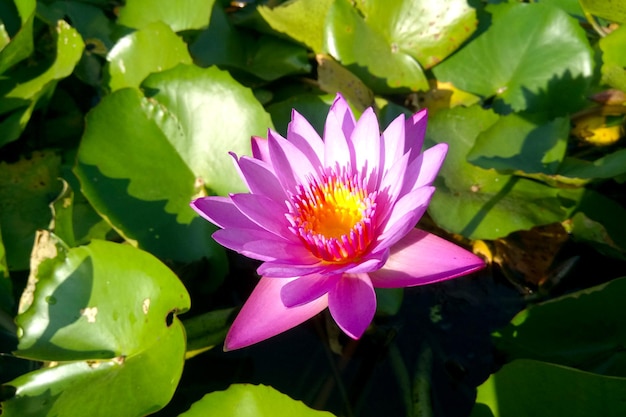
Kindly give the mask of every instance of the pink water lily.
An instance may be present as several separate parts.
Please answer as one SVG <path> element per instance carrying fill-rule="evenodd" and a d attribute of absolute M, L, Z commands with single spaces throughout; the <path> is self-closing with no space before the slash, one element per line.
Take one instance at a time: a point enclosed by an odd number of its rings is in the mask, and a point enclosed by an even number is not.
<path fill-rule="evenodd" d="M 424 213 L 435 190 L 432 184 L 445 158 L 448 146 L 441 143 L 421 153 L 428 114 L 424 109 L 407 119 L 401 114 L 381 134 L 375 112 L 368 107 L 357 122 L 344 97 L 338 94 L 328 113 L 322 139 L 305 118 L 294 110 L 286 139 L 269 129 L 267 139 L 254 137 L 252 143 L 253 157 L 232 155 L 251 193 L 197 199 L 190 204 L 202 216 L 221 228 L 212 237 L 223 246 L 263 262 L 257 271 L 262 277 L 232 325 L 225 341 L 225 350 L 242 348 L 281 333 L 303 322 L 327 308 L 339 327 L 350 337 L 359 339 L 373 319 L 376 308 L 375 288 L 391 288 L 423 285 L 464 275 L 482 268 L 485 263 L 466 249 L 414 227 Z"/>

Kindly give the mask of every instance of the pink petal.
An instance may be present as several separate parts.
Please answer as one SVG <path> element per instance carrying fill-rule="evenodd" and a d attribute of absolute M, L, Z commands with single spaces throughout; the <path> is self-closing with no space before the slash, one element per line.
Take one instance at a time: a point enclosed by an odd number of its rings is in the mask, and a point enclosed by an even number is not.
<path fill-rule="evenodd" d="M 339 93 L 330 110 L 326 120 L 324 131 L 324 141 L 325 145 L 324 162 L 325 167 L 335 168 L 336 165 L 343 167 L 348 165 L 355 169 L 355 150 L 349 138 L 355 126 L 354 118 L 351 111 L 343 98 Z"/>
<path fill-rule="evenodd" d="M 297 184 L 307 184 L 311 176 L 315 175 L 318 171 L 319 166 L 313 166 L 318 163 L 312 161 L 295 145 L 272 131 L 268 137 L 270 154 L 273 168 L 280 182 L 287 191 L 295 192 Z"/>
<path fill-rule="evenodd" d="M 369 190 L 377 189 L 381 176 L 382 171 L 379 167 L 381 163 L 381 138 L 378 121 L 372 108 L 367 108 L 359 119 L 351 137 L 355 150 L 356 164 L 355 169 L 359 170 L 362 178 L 366 178 L 366 185 Z"/>
<path fill-rule="evenodd" d="M 342 330 L 349 336 L 354 339 L 360 338 L 370 324 L 374 316 L 376 308 L 376 295 L 368 274 L 344 274 L 335 287 L 328 294 L 328 304 L 330 312 L 332 316 Z"/>
<path fill-rule="evenodd" d="M 200 215 L 207 220 L 222 228 L 235 227 L 252 229 L 256 229 L 259 227 L 247 217 L 239 211 L 230 198 L 224 197 L 215 197 L 204 197 L 193 200 L 190 205 Z"/>
<path fill-rule="evenodd" d="M 287 200 L 287 196 L 284 191 L 280 183 L 274 174 L 272 168 L 266 163 L 260 160 L 243 156 L 236 161 L 244 179 L 251 193 L 264 195 L 279 203 L 283 203 Z"/>
<path fill-rule="evenodd" d="M 482 259 L 457 245 L 430 233 L 414 228 L 408 235 L 391 248 L 391 254 L 386 264 L 379 270 L 369 274 L 374 287 L 387 288 L 395 288 L 422 285 L 445 280 L 468 274 L 483 268 L 485 264 Z"/>
<path fill-rule="evenodd" d="M 289 224 L 285 216 L 287 209 L 284 204 L 280 204 L 265 196 L 253 194 L 233 194 L 231 199 L 237 208 L 247 217 L 262 228 L 276 235 L 292 241 L 298 241 L 298 239 L 289 229 Z"/>
<path fill-rule="evenodd" d="M 387 218 L 391 209 L 398 198 L 403 187 L 404 179 L 409 159 L 409 155 L 405 154 L 383 176 L 379 189 L 379 194 L 377 198 L 377 218 L 382 220 Z"/>
<path fill-rule="evenodd" d="M 411 152 L 411 160 L 418 156 L 422 148 L 427 126 L 427 118 L 428 114 L 427 109 L 422 109 L 406 120 L 405 127 L 405 145 L 404 152 Z"/>
<path fill-rule="evenodd" d="M 328 293 L 337 283 L 342 276 L 341 274 L 325 276 L 314 274 L 312 275 L 300 277 L 284 285 L 281 291 L 281 298 L 284 305 L 288 307 L 294 307 L 309 303 Z"/>
<path fill-rule="evenodd" d="M 399 195 L 402 195 L 420 187 L 432 185 L 445 159 L 448 149 L 448 145 L 444 143 L 440 143 L 422 153 L 410 162 L 406 172 L 403 188 Z"/>
<path fill-rule="evenodd" d="M 288 126 L 287 136 L 287 140 L 295 145 L 306 155 L 315 167 L 321 169 L 324 156 L 324 144 L 320 136 L 306 119 L 294 109 L 292 112 L 292 119 Z"/>
<path fill-rule="evenodd" d="M 264 276 L 269 276 L 281 278 L 289 278 L 297 276 L 303 276 L 317 273 L 326 272 L 328 271 L 328 267 L 326 263 L 321 261 L 315 264 L 292 263 L 280 262 L 273 262 L 265 262 L 257 268 L 257 274 Z"/>
<path fill-rule="evenodd" d="M 281 293 L 282 287 L 294 279 L 284 279 L 263 277 L 259 282 L 235 319 L 226 337 L 224 347 L 225 351 L 242 348 L 269 338 L 288 330 L 300 324 L 324 310 L 328 304 L 327 297 L 323 296 L 309 303 L 296 307 L 288 308 L 281 301 Z"/>
<path fill-rule="evenodd" d="M 295 262 L 299 264 L 311 264 L 319 262 L 308 250 L 297 243 L 284 240 L 277 236 L 265 230 L 257 230 L 234 228 L 229 228 L 216 231 L 212 237 L 220 244 L 228 248 L 251 258 L 263 261 L 268 261 Z"/>
<path fill-rule="evenodd" d="M 382 134 L 382 139 L 384 147 L 384 161 L 383 174 L 387 172 L 404 154 L 405 140 L 405 118 L 403 114 L 401 114 L 389 124 Z"/>
<path fill-rule="evenodd" d="M 391 209 L 391 212 L 381 233 L 381 238 L 392 230 L 396 224 L 409 216 L 414 217 L 413 227 L 417 223 L 426 210 L 435 190 L 435 187 L 421 187 L 423 188 L 416 189 L 401 197 Z"/>
<path fill-rule="evenodd" d="M 256 136 L 251 137 L 251 145 L 252 153 L 253 157 L 269 164 L 272 162 L 269 156 L 269 149 L 268 140 L 264 138 Z"/>

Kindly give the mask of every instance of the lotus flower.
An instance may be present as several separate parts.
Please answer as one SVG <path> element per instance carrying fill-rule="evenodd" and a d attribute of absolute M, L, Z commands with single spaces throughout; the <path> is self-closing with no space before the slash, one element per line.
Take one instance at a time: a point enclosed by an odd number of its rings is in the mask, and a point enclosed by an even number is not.
<path fill-rule="evenodd" d="M 298 325 L 327 308 L 339 327 L 351 338 L 359 339 L 373 319 L 376 308 L 375 288 L 392 288 L 422 285 L 449 279 L 473 272 L 485 266 L 482 260 L 464 249 L 437 236 L 414 227 L 424 213 L 435 190 L 432 184 L 445 158 L 448 145 L 441 143 L 421 153 L 427 121 L 427 110 L 422 110 L 406 120 L 404 115 L 397 117 L 381 134 L 375 112 L 368 107 L 357 122 L 345 99 L 339 93 L 329 111 L 322 139 L 304 117 L 294 110 L 286 138 L 269 129 L 267 139 L 255 137 L 251 140 L 253 157 L 232 155 L 250 192 L 222 197 L 202 197 L 190 204 L 201 216 L 222 228 L 212 235 L 221 245 L 262 262 L 257 271 L 261 278 L 231 327 L 225 341 L 225 350 L 238 349 L 269 338 Z"/>

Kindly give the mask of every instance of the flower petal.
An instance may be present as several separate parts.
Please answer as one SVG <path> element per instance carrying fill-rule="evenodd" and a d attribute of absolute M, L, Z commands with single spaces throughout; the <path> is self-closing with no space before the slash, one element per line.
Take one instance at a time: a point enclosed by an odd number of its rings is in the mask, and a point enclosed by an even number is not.
<path fill-rule="evenodd" d="M 318 172 L 318 167 L 314 166 L 315 162 L 310 160 L 307 155 L 300 150 L 297 146 L 283 138 L 275 132 L 270 132 L 268 137 L 270 156 L 273 168 L 280 182 L 287 191 L 295 192 L 297 184 L 307 184 L 311 176 Z"/>
<path fill-rule="evenodd" d="M 225 351 L 242 348 L 272 337 L 296 326 L 319 313 L 328 306 L 327 296 L 322 296 L 312 302 L 296 307 L 288 308 L 281 301 L 281 293 L 282 287 L 294 279 L 286 279 L 262 277 L 234 321 L 226 337 L 224 347 Z"/>
<path fill-rule="evenodd" d="M 404 155 L 405 139 L 405 116 L 401 114 L 389 124 L 382 134 L 382 138 L 384 149 L 384 165 L 382 173 L 383 175 Z"/>
<path fill-rule="evenodd" d="M 292 116 L 291 121 L 288 126 L 287 136 L 287 140 L 295 145 L 304 153 L 305 153 L 315 167 L 319 167 L 321 169 L 324 156 L 324 144 L 318 133 L 304 117 L 294 109 L 292 112 Z"/>
<path fill-rule="evenodd" d="M 368 274 L 363 273 L 361 274 L 344 274 L 337 284 L 328 294 L 328 304 L 330 312 L 332 316 L 342 330 L 349 336 L 354 339 L 360 338 L 371 322 L 374 316 L 376 309 L 376 295 Z"/>
<path fill-rule="evenodd" d="M 193 200 L 190 205 L 194 210 L 204 218 L 221 228 L 235 227 L 242 228 L 256 229 L 259 227 L 247 217 L 239 211 L 229 197 L 222 197 L 212 196 L 210 197 L 203 197 Z"/>
<path fill-rule="evenodd" d="M 353 144 L 349 139 L 356 124 L 354 117 L 347 103 L 339 93 L 336 98 L 330 109 L 328 116 L 327 115 L 324 131 L 324 142 L 325 146 L 324 157 L 324 166 L 333 168 L 337 165 L 341 167 L 348 165 L 354 169 L 355 167 L 355 152 Z"/>
<path fill-rule="evenodd" d="M 391 254 L 386 264 L 379 270 L 369 274 L 373 285 L 380 288 L 395 288 L 422 285 L 445 280 L 468 274 L 484 267 L 485 265 L 482 259 L 455 244 L 430 233 L 414 228 L 407 236 L 391 248 Z"/>
<path fill-rule="evenodd" d="M 278 203 L 266 196 L 254 194 L 232 194 L 231 199 L 238 209 L 253 222 L 262 228 L 276 235 L 291 241 L 298 241 L 298 239 L 289 229 L 289 223 L 285 216 L 287 210 L 286 205 Z"/>
<path fill-rule="evenodd" d="M 399 195 L 402 195 L 420 187 L 432 185 L 443 163 L 447 153 L 448 145 L 444 143 L 440 143 L 428 149 L 410 162 L 407 168 L 404 180 L 403 188 Z"/>
<path fill-rule="evenodd" d="M 354 148 L 359 150 L 355 153 L 356 163 L 355 170 L 358 170 L 362 178 L 365 178 L 365 183 L 368 190 L 376 190 L 382 176 L 381 162 L 381 138 L 378 121 L 372 107 L 366 109 L 358 121 L 351 138 Z"/>
<path fill-rule="evenodd" d="M 308 250 L 299 244 L 285 240 L 265 230 L 256 230 L 236 228 L 229 228 L 216 231 L 212 236 L 219 244 L 251 258 L 263 261 L 274 261 L 279 260 L 286 263 L 290 262 L 307 265 L 319 262 Z"/>
<path fill-rule="evenodd" d="M 254 158 L 263 161 L 268 164 L 271 164 L 271 160 L 269 156 L 269 149 L 268 140 L 264 138 L 256 136 L 251 137 L 251 144 L 252 154 Z"/>
<path fill-rule="evenodd" d="M 418 156 L 420 154 L 424 141 L 427 125 L 427 119 L 428 113 L 427 109 L 422 109 L 407 119 L 405 123 L 405 145 L 404 152 L 411 152 L 411 160 Z"/>
<path fill-rule="evenodd" d="M 435 191 L 435 187 L 422 187 L 407 194 L 401 197 L 391 209 L 389 216 L 379 236 L 379 240 L 389 239 L 392 231 L 395 233 L 402 233 L 396 226 L 399 222 L 404 223 L 407 218 L 412 218 L 412 227 L 414 227 L 425 212 L 432 197 Z M 393 243 L 387 243 L 387 246 L 390 246 L 404 236 L 408 230 L 406 230 L 399 238 L 394 240 Z"/>
<path fill-rule="evenodd" d="M 272 169 L 268 164 L 260 160 L 243 156 L 236 161 L 244 179 L 251 193 L 264 195 L 279 203 L 283 203 L 287 200 L 287 196 Z"/>
<path fill-rule="evenodd" d="M 288 307 L 294 307 L 309 303 L 326 294 L 334 287 L 342 276 L 341 274 L 324 276 L 316 274 L 300 277 L 284 285 L 281 291 L 281 298 L 284 305 Z"/>

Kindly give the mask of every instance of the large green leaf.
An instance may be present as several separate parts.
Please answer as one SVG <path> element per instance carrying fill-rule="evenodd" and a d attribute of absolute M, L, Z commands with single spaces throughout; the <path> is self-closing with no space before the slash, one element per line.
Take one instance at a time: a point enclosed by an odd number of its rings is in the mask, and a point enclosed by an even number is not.
<path fill-rule="evenodd" d="M 584 33 L 577 21 L 558 8 L 545 3 L 513 3 L 494 6 L 493 24 L 481 35 L 440 65 L 434 68 L 434 72 L 439 80 L 452 82 L 457 88 L 487 97 L 495 96 L 497 105 L 504 111 L 528 109 L 533 112 L 545 111 L 553 115 L 562 115 L 579 109 L 584 102 L 584 94 L 593 70 L 593 54 Z"/>
<path fill-rule="evenodd" d="M 607 84 L 622 91 L 626 91 L 626 48 L 623 47 L 626 43 L 626 26 L 623 25 L 618 28 L 599 41 L 599 45 L 602 52 L 602 81 Z"/>
<path fill-rule="evenodd" d="M 24 68 L 20 71 L 13 72 L 10 77 L 0 80 L 0 115 L 8 113 L 0 126 L 4 134 L 0 138 L 0 146 L 17 139 L 26 126 L 35 107 L 39 101 L 52 93 L 58 81 L 70 75 L 79 61 L 82 55 L 84 44 L 78 32 L 64 21 L 59 20 L 54 32 L 56 44 L 56 55 L 53 62 L 41 61 L 33 68 Z"/>
<path fill-rule="evenodd" d="M 205 69 L 184 65 L 149 77 L 142 86 L 153 96 L 146 99 L 138 89 L 122 89 L 106 97 L 87 117 L 87 127 L 79 149 L 76 173 L 80 180 L 83 192 L 95 209 L 108 220 L 113 227 L 130 241 L 162 258 L 188 262 L 209 256 L 224 256 L 210 237 L 213 227 L 194 213 L 188 204 L 194 197 L 203 194 L 205 186 L 218 195 L 245 190 L 227 151 L 249 155 L 251 135 L 263 135 L 272 122 L 249 90 L 236 83 L 227 73 L 214 68 Z"/>
<path fill-rule="evenodd" d="M 331 55 L 359 77 L 377 93 L 388 93 L 400 91 L 407 91 L 428 90 L 428 83 L 422 69 L 416 60 L 397 45 L 392 43 L 364 21 L 357 10 L 346 0 L 336 0 L 331 7 L 326 18 L 324 37 L 324 49 Z"/>
<path fill-rule="evenodd" d="M 626 329 L 623 325 L 623 301 L 626 296 L 626 277 L 591 288 L 579 291 L 547 302 L 532 306 L 518 314 L 509 325 L 498 331 L 495 336 L 496 346 L 509 359 L 526 358 L 553 362 L 606 375 L 626 376 L 626 353 L 622 348 L 626 342 Z"/>
<path fill-rule="evenodd" d="M 310 409 L 300 401 L 296 401 L 270 387 L 262 385 L 236 384 L 230 386 L 227 390 L 215 392 L 206 395 L 200 400 L 193 404 L 187 412 L 179 415 L 179 417 L 272 417 L 279 416 L 302 417 L 330 417 L 334 415 L 328 412 Z"/>
<path fill-rule="evenodd" d="M 113 91 L 126 87 L 138 87 L 143 80 L 151 73 L 166 70 L 182 63 L 190 64 L 192 61 L 185 43 L 168 26 L 161 22 L 155 22 L 120 39 L 108 54 L 110 80 L 109 85 Z"/>
<path fill-rule="evenodd" d="M 53 235 L 44 232 L 39 235 L 33 254 L 35 264 L 29 282 L 29 287 L 22 298 L 20 308 L 21 312 L 16 319 L 20 332 L 20 340 L 16 355 L 32 359 L 61 361 L 110 359 L 120 357 L 127 358 L 149 349 L 169 332 L 172 326 L 181 327 L 180 321 L 172 319 L 172 314 L 185 312 L 189 307 L 190 301 L 186 289 L 173 272 L 151 255 L 129 245 L 96 240 L 88 245 L 69 249 Z"/>
<path fill-rule="evenodd" d="M 51 219 L 49 204 L 57 197 L 62 188 L 61 183 L 56 179 L 60 174 L 60 168 L 61 160 L 58 154 L 49 151 L 33 153 L 30 158 L 24 158 L 12 164 L 0 161 L 0 226 L 6 251 L 6 262 L 9 270 L 27 270 L 36 230 L 47 227 Z"/>
<path fill-rule="evenodd" d="M 498 173 L 493 170 L 486 170 L 468 163 L 466 159 L 469 152 L 475 144 L 478 135 L 493 126 L 498 120 L 498 116 L 491 111 L 475 106 L 468 108 L 455 108 L 438 112 L 430 121 L 426 136 L 428 144 L 444 142 L 449 143 L 449 151 L 436 183 L 437 189 L 429 207 L 429 212 L 437 224 L 450 231 L 474 239 L 493 239 L 505 236 L 514 231 L 530 229 L 535 226 L 564 220 L 567 214 L 561 203 L 558 190 L 528 179 Z"/>
<path fill-rule="evenodd" d="M 552 416 L 585 417 L 593 416 L 620 417 L 626 414 L 626 378 L 608 377 L 585 372 L 553 364 L 528 360 L 517 360 L 506 365 L 479 387 L 476 402 L 470 417 L 507 417 Z"/>
<path fill-rule="evenodd" d="M 188 0 L 182 1 L 160 0 L 127 0 L 124 6 L 120 9 L 117 23 L 126 26 L 134 28 L 141 29 L 152 23 L 159 22 L 163 22 L 169 26 L 176 32 L 193 29 L 201 29 L 208 25 L 215 0 Z"/>
<path fill-rule="evenodd" d="M 282 3 L 278 6 L 273 8 L 264 5 L 258 6 L 258 12 L 269 25 L 276 31 L 283 33 L 296 40 L 306 45 L 315 52 L 322 52 L 323 46 L 324 23 L 325 17 L 334 0 L 299 0 Z"/>
<path fill-rule="evenodd" d="M 559 118 L 547 123 L 543 121 L 535 121 L 531 118 L 517 114 L 503 116 L 485 131 L 479 134 L 474 145 L 468 155 L 468 161 L 479 167 L 487 169 L 493 168 L 499 171 L 511 173 L 517 171 L 530 174 L 534 173 L 555 174 L 565 154 L 570 127 L 569 119 Z"/>
<path fill-rule="evenodd" d="M 14 65 L 31 55 L 33 51 L 33 25 L 35 14 L 36 4 L 36 0 L 17 0 L 8 3 L 14 3 L 19 16 L 14 20 L 19 21 L 19 30 L 15 33 L 5 33 L 4 37 L 11 37 L 10 42 L 6 43 L 0 47 L 0 74 L 2 74 Z M 10 23 L 11 18 L 7 14 L 3 13 L 0 17 L 1 26 L 6 28 Z M 2 8 L 3 12 L 7 10 Z"/>
<path fill-rule="evenodd" d="M 427 0 L 404 0 L 391 2 L 382 0 L 374 1 L 358 0 L 357 4 L 365 16 L 365 22 L 377 32 L 383 35 L 392 48 L 397 48 L 415 58 L 425 68 L 429 68 L 442 61 L 459 47 L 474 32 L 477 23 L 474 9 L 469 6 L 467 0 L 451 0 L 435 2 Z"/>
<path fill-rule="evenodd" d="M 564 159 L 563 164 L 559 167 L 558 174 L 565 177 L 584 179 L 601 179 L 614 178 L 618 176 L 626 174 L 626 149 L 620 149 L 593 161 L 589 161 L 570 157 Z"/>

